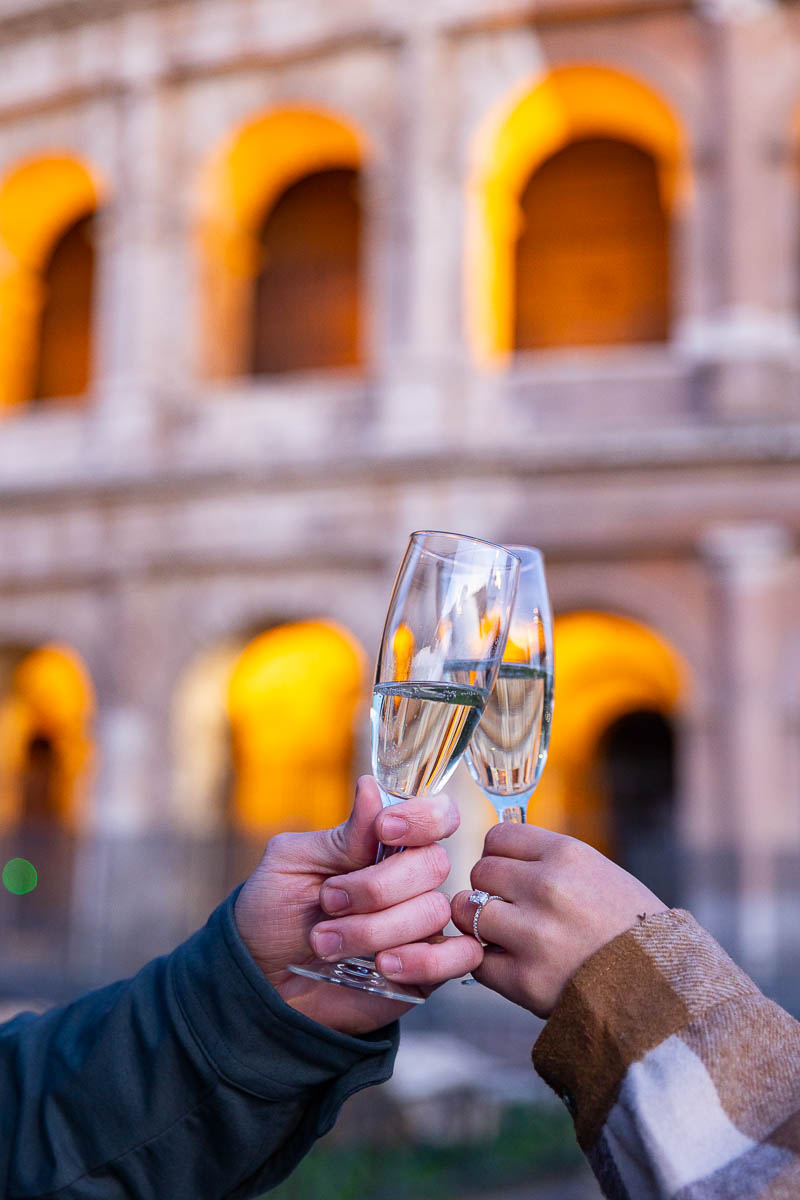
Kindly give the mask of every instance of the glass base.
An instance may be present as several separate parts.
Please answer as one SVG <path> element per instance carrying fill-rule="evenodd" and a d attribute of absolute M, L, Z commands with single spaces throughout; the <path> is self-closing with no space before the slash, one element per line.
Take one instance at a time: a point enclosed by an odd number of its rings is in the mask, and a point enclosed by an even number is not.
<path fill-rule="evenodd" d="M 505 823 L 526 824 L 526 810 L 524 805 L 514 804 L 503 808 L 499 813 L 501 823 Z"/>
<path fill-rule="evenodd" d="M 420 995 L 418 991 L 404 985 L 387 980 L 376 968 L 373 960 L 365 958 L 348 958 L 335 963 L 316 961 L 304 966 L 290 965 L 286 968 L 295 974 L 312 979 L 370 992 L 385 998 L 409 1004 L 423 1004 L 426 998 Z"/>

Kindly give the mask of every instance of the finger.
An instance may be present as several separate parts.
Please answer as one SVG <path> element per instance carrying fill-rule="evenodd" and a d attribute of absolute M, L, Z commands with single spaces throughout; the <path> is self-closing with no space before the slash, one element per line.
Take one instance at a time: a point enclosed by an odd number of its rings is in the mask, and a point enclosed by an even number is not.
<path fill-rule="evenodd" d="M 516 947 L 524 938 L 525 930 L 521 923 L 519 912 L 512 904 L 500 899 L 492 899 L 481 908 L 478 924 L 478 934 L 483 941 L 499 945 L 505 948 Z M 451 901 L 451 913 L 452 919 L 457 928 L 470 936 L 474 935 L 474 918 L 478 907 L 469 900 L 470 893 L 462 890 Z"/>
<path fill-rule="evenodd" d="M 378 840 L 374 831 L 375 819 L 382 807 L 382 799 L 375 780 L 369 774 L 359 778 L 356 785 L 353 807 L 347 821 L 343 824 L 326 832 L 331 840 L 335 859 L 338 863 L 340 871 L 362 867 L 374 862 L 377 852 Z"/>
<path fill-rule="evenodd" d="M 362 915 L 347 916 L 337 920 L 321 922 L 311 931 L 310 943 L 314 952 L 321 958 L 334 960 L 351 955 L 371 955 L 385 949 L 424 939 L 442 931 L 450 917 L 450 904 L 442 892 L 432 891 L 401 903 L 381 912 Z"/>
<path fill-rule="evenodd" d="M 477 861 L 470 874 L 470 881 L 473 888 L 485 891 L 491 895 L 499 895 L 508 902 L 519 902 L 525 898 L 530 890 L 537 874 L 541 869 L 538 865 L 516 859 L 487 856 Z"/>
<path fill-rule="evenodd" d="M 561 841 L 565 840 L 564 836 L 540 827 L 507 822 L 496 825 L 490 829 L 486 835 L 484 845 L 484 856 L 488 855 L 530 861 L 542 859 Z"/>
<path fill-rule="evenodd" d="M 472 972 L 479 966 L 483 958 L 483 950 L 473 937 L 449 936 L 396 947 L 377 954 L 376 963 L 379 970 L 388 978 L 426 986 L 434 986 Z"/>
<path fill-rule="evenodd" d="M 520 987 L 519 964 L 515 956 L 487 945 L 482 961 L 472 973 L 476 981 L 514 1002 L 519 1004 Z"/>
<path fill-rule="evenodd" d="M 422 846 L 451 836 L 459 826 L 460 818 L 457 808 L 444 793 L 428 797 L 412 799 L 387 806 L 378 817 L 375 823 L 375 830 L 378 838 L 387 845 Z"/>
<path fill-rule="evenodd" d="M 324 911 L 331 915 L 377 912 L 391 907 L 406 900 L 434 890 L 442 885 L 450 872 L 450 861 L 442 845 L 435 844 L 409 849 L 403 853 L 394 855 L 381 862 L 351 873 L 332 877 L 325 882 L 320 891 L 320 904 Z"/>

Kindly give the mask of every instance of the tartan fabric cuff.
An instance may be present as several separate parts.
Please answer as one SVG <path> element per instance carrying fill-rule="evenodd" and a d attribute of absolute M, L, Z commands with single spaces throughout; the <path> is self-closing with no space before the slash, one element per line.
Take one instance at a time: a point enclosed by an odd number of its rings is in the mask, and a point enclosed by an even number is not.
<path fill-rule="evenodd" d="M 759 993 L 754 983 L 732 961 L 711 936 L 684 910 L 671 910 L 654 916 L 623 933 L 595 953 L 571 978 L 533 1049 L 533 1062 L 537 1071 L 563 1100 L 573 1115 L 579 1143 L 586 1152 L 595 1144 L 629 1067 L 706 1010 L 734 997 Z"/>

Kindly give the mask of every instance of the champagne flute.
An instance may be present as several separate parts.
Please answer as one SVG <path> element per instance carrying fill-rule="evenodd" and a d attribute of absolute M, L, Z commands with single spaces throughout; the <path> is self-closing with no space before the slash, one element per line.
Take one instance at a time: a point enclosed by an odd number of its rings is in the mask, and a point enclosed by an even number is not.
<path fill-rule="evenodd" d="M 394 585 L 378 655 L 371 711 L 372 768 L 385 806 L 438 792 L 452 775 L 473 734 L 490 693 L 503 655 L 520 567 L 516 554 L 491 543 L 453 533 L 423 531 L 412 534 Z M 297 974 L 375 993 L 409 1003 L 423 1003 L 418 991 L 384 979 L 369 958 L 348 958 L 335 963 L 318 962 L 288 967 Z M 378 862 L 402 848 L 379 847 Z"/>
<path fill-rule="evenodd" d="M 502 822 L 525 823 L 528 803 L 539 781 L 546 762 L 552 723 L 553 685 L 553 639 L 552 618 L 541 551 L 533 547 L 513 546 L 508 548 L 520 558 L 519 581 L 502 662 L 492 691 L 466 753 L 466 762 L 475 781 L 494 806 Z"/>

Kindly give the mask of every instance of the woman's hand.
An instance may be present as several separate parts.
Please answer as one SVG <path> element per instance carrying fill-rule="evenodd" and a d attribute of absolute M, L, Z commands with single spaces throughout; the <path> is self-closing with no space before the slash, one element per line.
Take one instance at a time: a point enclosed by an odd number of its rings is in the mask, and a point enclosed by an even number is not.
<path fill-rule="evenodd" d="M 569 978 L 595 951 L 635 924 L 638 918 L 667 908 L 645 885 L 585 843 L 538 827 L 508 823 L 495 826 L 487 833 L 483 855 L 470 874 L 473 887 L 503 898 L 486 903 L 479 918 L 479 934 L 488 945 L 481 966 L 472 973 L 478 981 L 539 1016 L 548 1018 Z M 452 906 L 454 924 L 466 934 L 472 934 L 475 905 L 469 901 L 469 891 L 456 894 Z"/>

